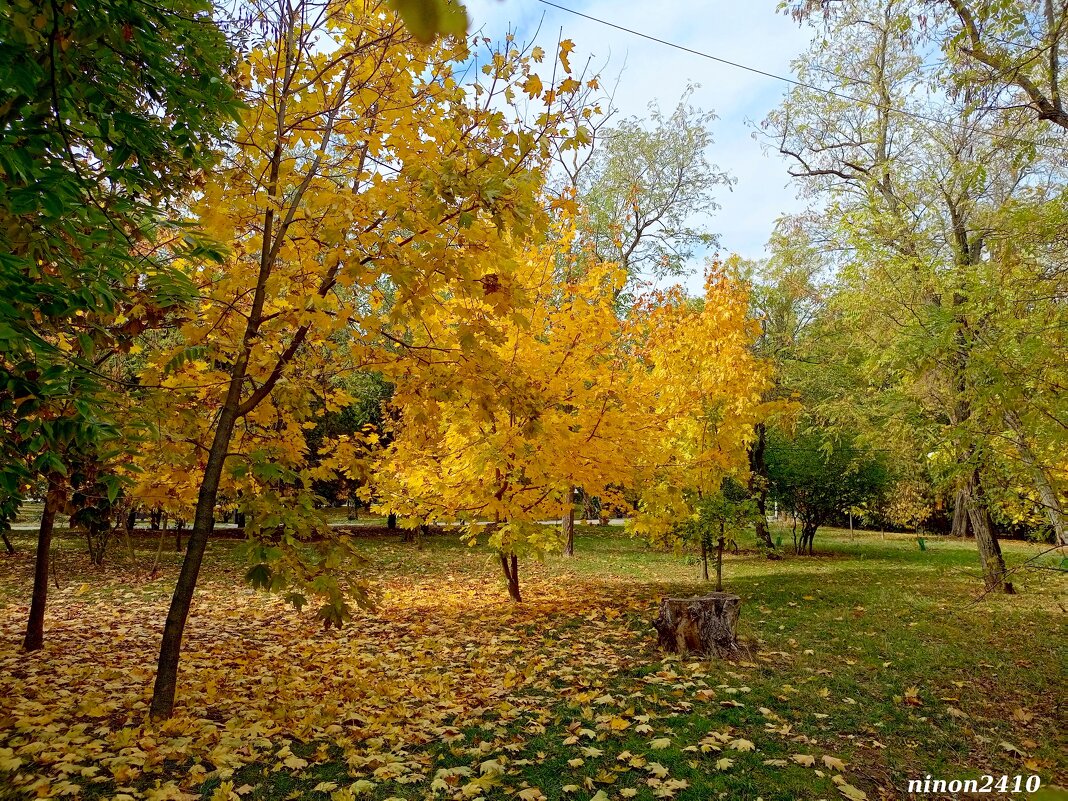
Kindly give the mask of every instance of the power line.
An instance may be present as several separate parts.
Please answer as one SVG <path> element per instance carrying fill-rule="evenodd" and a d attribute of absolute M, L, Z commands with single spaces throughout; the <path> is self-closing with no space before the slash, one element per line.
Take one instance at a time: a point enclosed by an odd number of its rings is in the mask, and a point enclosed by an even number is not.
<path fill-rule="evenodd" d="M 889 106 L 884 106 L 879 103 L 821 87 L 793 78 L 773 73 L 726 59 L 667 40 L 662 39 L 555 3 L 550 0 L 538 0 L 540 3 L 617 30 L 684 52 L 738 69 L 858 104 L 866 105 L 892 113 L 948 127 L 968 133 L 975 133 L 1037 148 L 1045 145 L 1008 134 L 1004 134 L 982 128 L 964 125 Z"/>

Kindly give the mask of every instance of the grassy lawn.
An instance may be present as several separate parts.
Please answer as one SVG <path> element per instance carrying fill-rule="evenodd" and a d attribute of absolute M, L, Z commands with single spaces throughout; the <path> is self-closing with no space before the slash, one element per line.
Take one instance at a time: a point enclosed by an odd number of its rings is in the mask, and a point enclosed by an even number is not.
<path fill-rule="evenodd" d="M 1065 683 L 1065 579 L 1053 570 L 1021 570 L 1013 576 L 1019 596 L 982 596 L 973 542 L 931 538 L 922 552 L 912 536 L 820 530 L 816 555 L 771 561 L 747 552 L 725 559 L 726 588 L 744 598 L 740 634 L 752 646 L 752 662 L 668 660 L 657 652 L 651 624 L 660 596 L 706 591 L 693 557 L 653 551 L 615 529 L 579 528 L 577 558 L 520 562 L 525 603 L 510 604 L 492 553 L 444 536 L 429 538 L 422 549 L 382 537 L 357 542 L 370 561 L 360 572 L 379 593 L 376 611 L 358 611 L 345 629 L 324 631 L 309 610 L 298 613 L 278 599 L 243 587 L 239 542 L 213 541 L 186 636 L 177 717 L 157 729 L 145 725 L 156 647 L 178 562 L 172 541 L 164 543 L 157 576 L 148 575 L 156 542 L 115 543 L 104 570 L 91 569 L 79 540 L 60 536 L 45 651 L 28 656 L 17 653 L 30 585 L 32 538 L 17 532 L 18 556 L 0 558 L 0 772 L 10 797 L 295 798 L 604 799 L 760 799 L 905 798 L 908 779 L 1039 774 L 1044 784 L 1068 782 L 1062 703 Z M 1034 558 L 1042 547 L 1005 542 L 1010 567 Z"/>

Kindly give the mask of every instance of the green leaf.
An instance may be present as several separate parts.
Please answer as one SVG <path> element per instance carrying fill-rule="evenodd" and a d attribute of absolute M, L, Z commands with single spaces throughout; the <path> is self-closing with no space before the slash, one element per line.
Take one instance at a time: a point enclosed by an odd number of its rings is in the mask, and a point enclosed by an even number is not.
<path fill-rule="evenodd" d="M 251 567 L 247 572 L 245 576 L 246 581 L 252 586 L 257 589 L 268 589 L 271 584 L 271 572 L 266 564 L 261 563 Z"/>

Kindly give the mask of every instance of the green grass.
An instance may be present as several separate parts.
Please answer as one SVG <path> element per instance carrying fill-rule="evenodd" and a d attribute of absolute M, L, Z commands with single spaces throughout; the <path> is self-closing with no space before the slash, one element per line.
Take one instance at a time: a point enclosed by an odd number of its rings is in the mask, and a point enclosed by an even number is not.
<path fill-rule="evenodd" d="M 369 798 L 422 798 L 430 795 L 429 782 L 439 768 L 475 765 L 498 754 L 521 763 L 487 798 L 507 798 L 529 783 L 551 799 L 587 799 L 602 788 L 612 800 L 631 787 L 642 801 L 654 799 L 645 768 L 626 770 L 618 755 L 627 751 L 663 765 L 673 778 L 689 782 L 677 799 L 810 799 L 839 797 L 830 775 L 792 762 L 793 754 L 832 755 L 848 763 L 847 778 L 872 798 L 904 796 L 908 779 L 930 774 L 946 779 L 1038 773 L 1046 783 L 1068 779 L 1058 700 L 1063 702 L 1065 581 L 1060 573 L 1046 569 L 1019 569 L 1013 576 L 1019 596 L 982 595 L 974 543 L 930 536 L 923 552 L 912 536 L 820 530 L 816 556 L 768 560 L 753 552 L 726 556 L 724 588 L 744 598 L 740 634 L 755 655 L 751 662 L 668 660 L 654 650 L 650 621 L 660 596 L 705 592 L 693 556 L 653 550 L 612 527 L 579 527 L 576 559 L 556 556 L 520 565 L 528 603 L 537 606 L 539 589 L 551 587 L 598 593 L 593 608 L 602 612 L 619 599 L 619 623 L 591 623 L 580 600 L 558 612 L 510 618 L 505 611 L 488 637 L 515 638 L 517 655 L 552 654 L 557 643 L 585 637 L 592 655 L 605 646 L 597 631 L 624 643 L 604 668 L 570 681 L 553 673 L 551 692 L 528 681 L 515 687 L 515 699 L 531 691 L 549 699 L 539 715 L 528 712 L 511 719 L 488 711 L 453 745 L 435 740 L 411 749 L 426 766 L 426 780 L 409 785 L 380 780 Z M 434 592 L 445 581 L 504 591 L 489 551 L 465 546 L 454 537 L 436 536 L 419 549 L 393 538 L 360 540 L 371 582 L 421 598 L 429 615 L 453 613 L 435 609 Z M 179 556 L 165 542 L 159 578 L 145 576 L 157 542 L 116 543 L 105 569 L 89 568 L 77 537 L 59 532 L 56 604 L 163 603 L 169 595 Z M 248 799 L 329 798 L 310 789 L 324 780 L 344 787 L 368 771 L 349 767 L 330 743 L 294 743 L 292 751 L 313 763 L 301 771 L 278 771 L 266 762 L 240 768 L 230 781 L 252 786 Z M 30 534 L 15 533 L 20 556 L 0 560 L 0 610 L 14 632 L 28 593 Z M 234 542 L 219 540 L 211 543 L 204 591 L 233 585 L 244 570 Z M 630 721 L 647 712 L 656 731 L 642 735 L 630 728 L 614 736 L 594 727 L 598 698 L 610 693 L 619 702 L 610 708 Z M 699 744 L 708 733 L 726 731 L 755 743 L 756 752 L 702 752 Z M 1010 568 L 1019 568 L 1044 550 L 1042 546 L 1006 541 L 1004 547 Z M 564 743 L 574 723 L 596 734 L 577 745 Z M 650 750 L 651 737 L 670 737 L 669 748 Z M 735 760 L 730 770 L 716 770 L 715 761 L 726 755 Z M 89 785 L 88 796 L 107 797 L 107 785 Z M 604 753 L 582 758 L 578 747 L 589 744 Z M 210 778 L 200 790 L 207 798 L 220 781 Z M 1060 561 L 1050 554 L 1034 563 L 1049 568 Z M 711 700 L 694 694 L 703 687 L 715 693 Z"/>

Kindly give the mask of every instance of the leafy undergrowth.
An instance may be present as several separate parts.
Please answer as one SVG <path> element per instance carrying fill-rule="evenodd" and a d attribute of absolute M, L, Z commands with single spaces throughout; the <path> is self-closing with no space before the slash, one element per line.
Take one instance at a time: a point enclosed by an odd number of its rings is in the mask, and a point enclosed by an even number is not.
<path fill-rule="evenodd" d="M 242 588 L 234 543 L 214 542 L 186 635 L 177 717 L 156 728 L 145 723 L 156 650 L 177 558 L 165 555 L 162 576 L 150 581 L 143 572 L 152 550 L 122 554 L 104 572 L 90 570 L 68 540 L 60 561 L 65 574 L 50 606 L 46 650 L 28 656 L 17 651 L 24 618 L 31 562 L 24 538 L 20 555 L 0 561 L 6 604 L 0 611 L 0 769 L 13 797 L 283 799 L 421 798 L 460 799 L 788 799 L 904 797 L 908 778 L 1038 773 L 1046 783 L 1066 780 L 1055 712 L 1064 663 L 1061 578 L 1050 570 L 1016 574 L 1020 597 L 977 597 L 971 544 L 931 540 L 923 553 L 907 538 L 820 536 L 825 556 L 768 561 L 752 553 L 727 559 L 727 587 L 743 597 L 742 635 L 752 647 L 751 661 L 703 662 L 667 659 L 655 651 L 650 623 L 661 595 L 704 591 L 684 557 L 651 551 L 613 531 L 589 529 L 579 536 L 579 557 L 522 564 L 525 604 L 508 603 L 490 555 L 437 536 L 421 550 L 394 542 L 367 541 L 368 578 L 382 592 L 375 612 L 360 612 L 343 631 L 326 631 L 276 598 Z M 1007 558 L 1018 565 L 1038 550 L 1012 543 Z"/>

